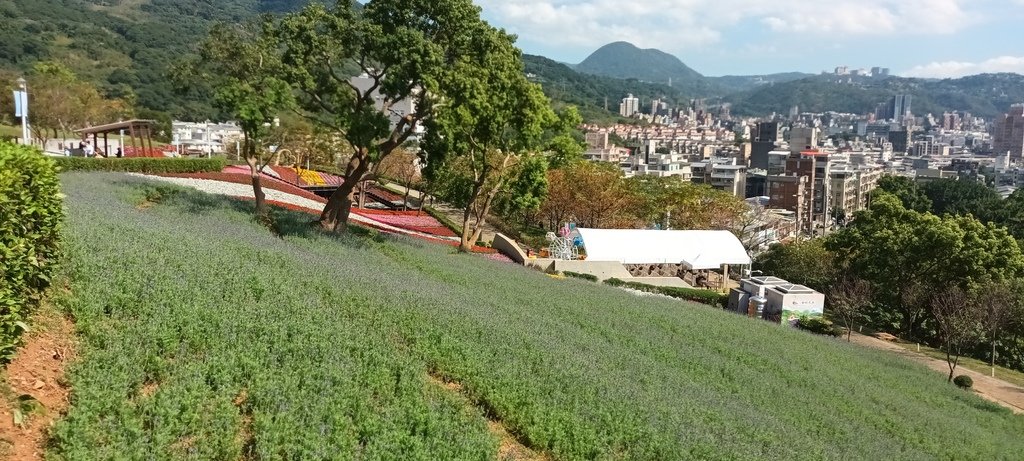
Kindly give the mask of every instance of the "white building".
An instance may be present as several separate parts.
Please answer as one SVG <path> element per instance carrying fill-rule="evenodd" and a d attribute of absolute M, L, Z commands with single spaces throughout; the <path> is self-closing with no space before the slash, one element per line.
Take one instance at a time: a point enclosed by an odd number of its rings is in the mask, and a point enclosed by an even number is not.
<path fill-rule="evenodd" d="M 196 123 L 192 122 L 172 121 L 172 138 L 176 144 L 188 149 L 196 149 L 204 152 L 223 153 L 226 145 L 231 145 L 242 138 L 242 129 L 233 122 L 220 123 L 206 122 Z"/>
<path fill-rule="evenodd" d="M 628 96 L 622 99 L 622 102 L 620 103 L 619 112 L 621 116 L 626 117 L 631 117 L 635 114 L 639 112 L 639 105 L 640 103 L 639 98 L 634 97 L 632 94 L 628 94 Z"/>
<path fill-rule="evenodd" d="M 403 117 L 416 111 L 415 100 L 407 98 L 393 103 L 389 109 L 390 129 L 394 129 Z M 365 74 L 355 77 L 353 77 L 348 81 L 361 92 L 369 90 L 374 84 L 374 79 Z M 376 109 L 379 111 L 384 111 L 384 96 L 380 94 L 378 90 L 374 90 L 371 94 L 374 100 Z M 421 124 L 417 124 L 414 131 L 415 136 L 421 134 L 425 131 Z"/>

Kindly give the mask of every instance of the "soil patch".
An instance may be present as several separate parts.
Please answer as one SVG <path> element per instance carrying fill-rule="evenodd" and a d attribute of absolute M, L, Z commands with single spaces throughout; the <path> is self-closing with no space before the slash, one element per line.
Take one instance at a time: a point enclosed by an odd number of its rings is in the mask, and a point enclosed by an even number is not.
<path fill-rule="evenodd" d="M 544 453 L 540 453 L 526 446 L 509 431 L 500 420 L 488 417 L 487 426 L 490 432 L 499 439 L 499 448 L 496 459 L 502 461 L 547 461 L 552 459 Z M 432 374 L 428 374 L 427 379 L 428 383 L 445 389 L 455 394 L 469 406 L 475 406 L 465 392 L 461 383 L 445 380 Z"/>
<path fill-rule="evenodd" d="M 61 416 L 68 406 L 69 389 L 64 377 L 66 365 L 75 357 L 74 327 L 71 321 L 51 306 L 45 305 L 32 320 L 31 330 L 26 335 L 24 344 L 6 370 L 0 371 L 0 459 L 19 460 L 43 460 L 48 429 Z M 20 413 L 21 424 L 15 424 L 16 413 Z"/>

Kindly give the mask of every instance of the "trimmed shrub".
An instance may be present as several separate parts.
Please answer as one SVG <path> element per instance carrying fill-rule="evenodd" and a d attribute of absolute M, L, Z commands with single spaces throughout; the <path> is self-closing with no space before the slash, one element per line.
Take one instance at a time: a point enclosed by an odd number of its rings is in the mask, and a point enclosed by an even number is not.
<path fill-rule="evenodd" d="M 796 327 L 817 334 L 835 337 L 841 336 L 842 330 L 834 326 L 833 322 L 820 317 L 800 317 L 796 323 Z"/>
<path fill-rule="evenodd" d="M 59 256 L 59 226 L 63 218 L 62 201 L 54 161 L 34 149 L 8 143 L 0 143 L 0 276 L 0 362 L 6 362 L 11 358 L 20 335 L 26 328 L 24 321 L 39 301 L 42 293 L 48 286 Z"/>
<path fill-rule="evenodd" d="M 152 174 L 167 173 L 186 173 L 219 172 L 226 166 L 225 158 L 92 158 L 70 157 L 55 157 L 56 162 L 61 171 L 93 171 L 132 172 Z"/>
<path fill-rule="evenodd" d="M 953 378 L 953 383 L 958 387 L 962 389 L 969 389 L 973 387 L 973 381 L 971 377 L 966 375 L 960 375 Z"/>
<path fill-rule="evenodd" d="M 637 290 L 661 294 L 668 296 L 721 308 L 727 307 L 728 303 L 728 296 L 720 293 L 708 290 L 690 288 L 674 287 L 664 287 L 651 285 L 635 282 L 629 282 L 615 278 L 611 278 L 604 281 L 605 284 L 617 287 L 625 287 Z"/>
<path fill-rule="evenodd" d="M 569 277 L 577 278 L 587 280 L 593 282 L 598 282 L 599 280 L 597 276 L 591 274 L 581 273 L 569 271 L 563 271 L 562 274 Z"/>

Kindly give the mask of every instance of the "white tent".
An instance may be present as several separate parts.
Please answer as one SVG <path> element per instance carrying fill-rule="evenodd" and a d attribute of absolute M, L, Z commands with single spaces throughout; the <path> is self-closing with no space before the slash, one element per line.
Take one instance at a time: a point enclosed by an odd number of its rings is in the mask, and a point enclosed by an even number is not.
<path fill-rule="evenodd" d="M 723 265 L 748 265 L 752 262 L 740 241 L 730 231 L 698 230 L 642 230 L 620 229 L 596 229 L 578 228 L 586 250 L 588 261 L 618 261 L 625 264 L 682 264 L 689 269 L 719 269 Z"/>

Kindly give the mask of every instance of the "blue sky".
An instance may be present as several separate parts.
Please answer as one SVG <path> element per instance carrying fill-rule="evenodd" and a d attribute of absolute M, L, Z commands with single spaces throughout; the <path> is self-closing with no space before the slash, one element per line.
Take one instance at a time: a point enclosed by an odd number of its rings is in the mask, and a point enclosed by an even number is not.
<path fill-rule="evenodd" d="M 842 65 L 852 68 L 888 67 L 897 75 L 927 77 L 955 77 L 985 72 L 1024 72 L 1024 0 L 474 0 L 483 8 L 484 19 L 519 36 L 518 44 L 526 53 L 542 55 L 559 61 L 577 63 L 603 44 L 623 40 L 644 48 L 656 48 L 673 54 L 704 75 L 755 74 L 794 71 L 815 73 Z"/>

